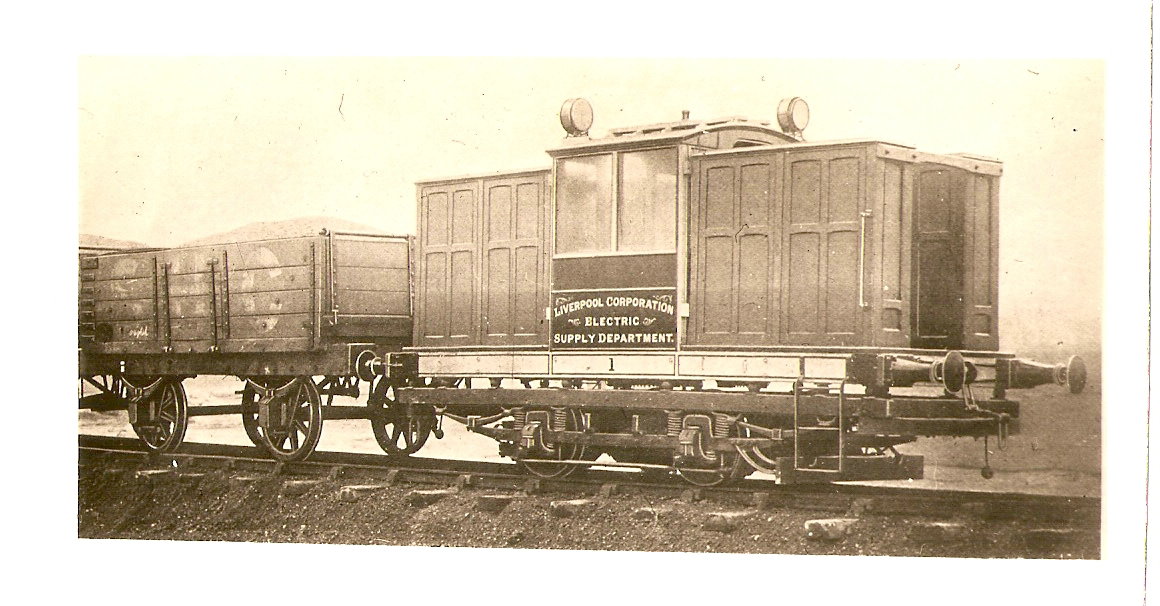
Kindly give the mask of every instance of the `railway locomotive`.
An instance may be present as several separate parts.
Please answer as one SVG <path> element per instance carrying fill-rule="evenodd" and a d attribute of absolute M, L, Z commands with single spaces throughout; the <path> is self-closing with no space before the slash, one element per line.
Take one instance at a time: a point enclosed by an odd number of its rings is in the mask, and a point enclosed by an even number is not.
<path fill-rule="evenodd" d="M 279 460 L 301 460 L 313 453 L 327 419 L 366 419 L 383 451 L 399 457 L 414 454 L 450 420 L 497 441 L 499 452 L 538 477 L 562 477 L 591 465 L 632 467 L 649 476 L 677 475 L 696 485 L 715 485 L 761 470 L 785 483 L 919 478 L 923 460 L 895 449 L 923 435 L 1004 439 L 1019 429 L 1019 405 L 1008 392 L 1054 382 L 1077 394 L 1087 379 L 1082 359 L 1044 365 L 998 350 L 998 238 L 1000 161 L 965 154 L 939 155 L 873 139 L 808 143 L 803 136 L 809 109 L 796 97 L 780 103 L 777 124 L 740 118 L 692 119 L 610 130 L 606 137 L 589 136 L 593 110 L 583 98 L 566 101 L 559 114 L 567 136 L 548 152 L 552 165 L 542 169 L 419 181 L 417 235 L 391 236 L 324 231 L 316 236 L 169 249 L 80 251 L 80 407 L 127 410 L 130 424 L 149 449 L 170 453 L 181 445 L 191 415 L 239 414 L 249 439 Z M 199 375 L 237 376 L 242 382 L 239 403 L 189 406 L 182 380 Z M 335 404 L 334 397 L 364 395 L 365 405 Z"/>

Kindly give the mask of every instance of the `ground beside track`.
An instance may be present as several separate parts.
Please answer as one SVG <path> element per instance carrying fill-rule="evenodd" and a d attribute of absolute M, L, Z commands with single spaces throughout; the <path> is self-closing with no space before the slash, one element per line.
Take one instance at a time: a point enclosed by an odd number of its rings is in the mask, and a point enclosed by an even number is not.
<path fill-rule="evenodd" d="M 605 550 L 746 553 L 874 555 L 1009 558 L 1099 558 L 1099 528 L 1013 520 L 987 520 L 952 514 L 941 516 L 887 515 L 766 507 L 759 510 L 742 505 L 630 494 L 591 498 L 591 503 L 562 518 L 553 514 L 553 502 L 574 498 L 578 495 L 544 494 L 528 495 L 467 487 L 425 507 L 412 505 L 409 495 L 419 487 L 403 484 L 385 487 L 349 502 L 339 497 L 341 486 L 363 483 L 356 479 L 320 480 L 300 495 L 288 494 L 285 477 L 233 471 L 217 471 L 189 477 L 174 473 L 142 476 L 123 462 L 100 462 L 79 468 L 78 535 L 83 538 L 154 539 L 181 540 Z M 856 519 L 848 535 L 837 541 L 810 541 L 803 527 L 807 520 L 855 515 Z M 917 533 L 935 521 L 962 525 L 955 537 L 931 541 Z M 513 501 L 497 514 L 478 510 L 481 494 L 513 494 Z M 705 527 L 714 512 L 744 512 L 733 528 L 723 531 Z M 1048 546 L 1034 540 L 1036 531 L 1063 530 Z"/>

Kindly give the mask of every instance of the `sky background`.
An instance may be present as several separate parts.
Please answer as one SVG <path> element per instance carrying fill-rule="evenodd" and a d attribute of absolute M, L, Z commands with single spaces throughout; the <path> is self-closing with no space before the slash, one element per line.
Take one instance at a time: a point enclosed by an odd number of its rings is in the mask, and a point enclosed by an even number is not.
<path fill-rule="evenodd" d="M 79 231 L 166 247 L 254 222 L 320 215 L 353 220 L 394 233 L 413 233 L 415 222 L 414 182 L 422 178 L 550 166 L 545 150 L 563 139 L 557 113 L 563 100 L 581 95 L 594 106 L 593 136 L 613 127 L 676 120 L 686 108 L 696 118 L 739 116 L 775 121 L 780 98 L 802 96 L 812 108 L 807 140 L 874 138 L 938 153 L 967 152 L 1001 159 L 1000 307 L 1002 347 L 1043 353 L 1098 352 L 1103 249 L 1104 64 L 1093 60 L 984 60 L 960 61 L 671 59 L 409 58 L 191 58 L 83 57 L 78 61 Z"/>

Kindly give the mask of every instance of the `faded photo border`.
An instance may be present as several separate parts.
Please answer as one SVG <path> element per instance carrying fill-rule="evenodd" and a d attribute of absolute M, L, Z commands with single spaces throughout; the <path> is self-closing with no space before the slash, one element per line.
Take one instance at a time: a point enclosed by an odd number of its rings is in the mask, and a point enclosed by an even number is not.
<path fill-rule="evenodd" d="M 411 603 L 457 599 L 576 603 L 729 600 L 832 603 L 840 600 L 959 603 L 1138 603 L 1143 593 L 1148 401 L 1148 260 L 1150 97 L 1149 4 L 1117 1 L 1093 8 L 1045 3 L 976 2 L 944 6 L 927 3 L 770 6 L 662 5 L 643 7 L 594 2 L 554 6 L 533 3 L 401 8 L 360 4 L 317 5 L 307 14 L 291 13 L 285 5 L 254 7 L 207 4 L 160 11 L 148 6 L 76 9 L 65 27 L 56 27 L 54 48 L 28 42 L 41 52 L 14 69 L 13 76 L 32 85 L 9 92 L 9 122 L 15 126 L 8 167 L 18 168 L 9 202 L 15 309 L 32 310 L 35 321 L 16 321 L 9 341 L 19 357 L 33 362 L 32 382 L 9 402 L 17 414 L 8 453 L 37 453 L 37 460 L 14 469 L 15 538 L 8 553 L 28 555 L 15 576 L 46 601 L 67 595 L 80 604 L 164 594 L 177 603 L 271 595 L 273 580 L 289 576 L 290 600 L 308 603 L 358 599 Z M 1103 558 L 1089 562 L 553 551 L 78 540 L 76 536 L 76 463 L 72 396 L 77 206 L 77 60 L 91 55 L 354 56 L 437 55 L 450 56 L 888 58 L 1080 58 L 1106 61 L 1105 229 L 1103 343 Z M 27 14 L 28 22 L 59 23 L 60 14 Z"/>

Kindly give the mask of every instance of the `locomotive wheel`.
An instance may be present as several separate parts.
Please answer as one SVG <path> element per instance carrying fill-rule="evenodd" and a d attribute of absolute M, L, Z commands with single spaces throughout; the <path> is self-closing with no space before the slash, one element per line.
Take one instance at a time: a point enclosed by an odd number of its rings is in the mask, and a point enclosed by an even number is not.
<path fill-rule="evenodd" d="M 733 460 L 723 468 L 707 469 L 685 468 L 678 467 L 677 471 L 681 478 L 691 484 L 701 487 L 711 487 L 720 485 L 726 482 L 743 478 L 752 472 L 752 468 L 735 455 L 728 455 Z"/>
<path fill-rule="evenodd" d="M 151 409 L 153 420 L 144 420 L 132 425 L 133 430 L 150 451 L 166 453 L 175 451 L 182 444 L 188 425 L 188 416 L 187 395 L 180 379 L 164 379 L 162 384 L 153 392 L 145 403 Z"/>
<path fill-rule="evenodd" d="M 384 378 L 381 383 L 374 388 L 368 400 L 368 406 L 371 410 L 368 416 L 376 441 L 386 453 L 394 455 L 410 455 L 420 450 L 425 444 L 435 426 L 436 419 L 433 412 L 426 410 L 420 411 L 413 408 L 408 412 L 407 408 L 396 404 L 393 386 L 388 384 Z"/>
<path fill-rule="evenodd" d="M 529 462 L 520 460 L 520 464 L 531 474 L 543 478 L 563 478 L 575 472 L 580 466 L 573 463 Z M 574 460 L 585 459 L 585 446 L 574 444 L 561 444 L 553 447 L 548 445 L 552 451 L 552 455 L 536 455 L 536 459 L 554 458 L 560 460 Z M 583 422 L 577 410 L 568 408 L 566 419 L 565 431 L 578 431 L 583 430 Z"/>
<path fill-rule="evenodd" d="M 676 467 L 678 475 L 687 482 L 700 487 L 714 487 L 731 481 L 743 479 L 755 470 L 737 454 L 735 450 L 730 450 L 717 453 L 726 460 L 722 466 L 710 469 L 686 468 Z M 733 437 L 748 437 L 748 432 L 735 424 L 729 434 Z"/>
<path fill-rule="evenodd" d="M 263 447 L 276 459 L 284 461 L 300 461 L 310 456 L 314 451 L 320 439 L 323 419 L 320 394 L 311 377 L 298 377 L 297 384 L 286 397 L 285 413 L 287 417 L 280 427 L 272 427 L 259 424 Z M 279 406 L 279 402 L 273 402 L 270 406 Z"/>

